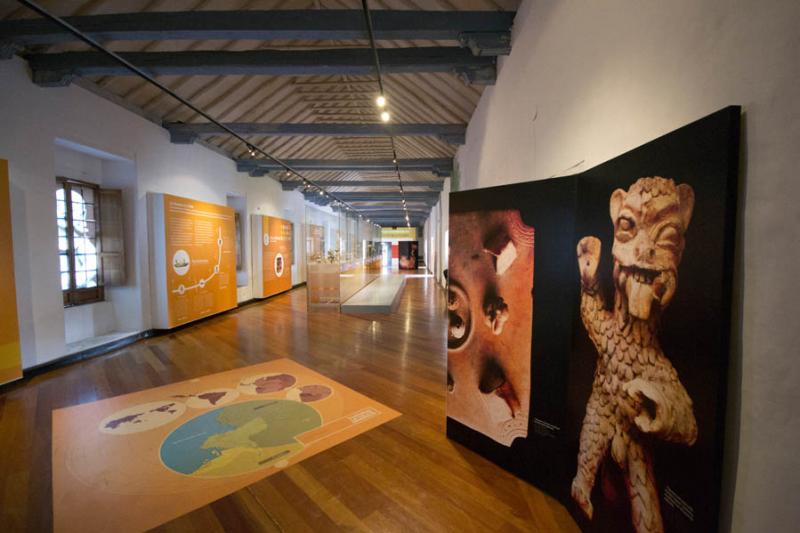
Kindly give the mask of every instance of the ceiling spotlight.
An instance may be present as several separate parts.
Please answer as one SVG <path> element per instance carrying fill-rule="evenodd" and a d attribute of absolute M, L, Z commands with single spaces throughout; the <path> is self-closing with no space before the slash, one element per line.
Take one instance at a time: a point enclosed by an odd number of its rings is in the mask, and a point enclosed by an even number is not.
<path fill-rule="evenodd" d="M 382 113 L 381 111 L 380 117 L 383 122 L 389 122 L 391 117 L 389 112 L 387 111 L 383 111 Z"/>
<path fill-rule="evenodd" d="M 291 176 L 291 171 L 286 170 L 288 171 L 286 171 L 286 175 L 287 177 Z"/>
<path fill-rule="evenodd" d="M 326 193 L 322 190 L 320 190 L 319 194 L 322 196 L 326 195 L 324 194 Z"/>
<path fill-rule="evenodd" d="M 255 156 L 256 154 L 256 153 L 253 147 L 249 147 L 248 150 L 250 156 Z"/>
<path fill-rule="evenodd" d="M 376 99 L 376 105 L 380 108 L 381 108 L 385 107 L 386 103 L 386 99 L 383 95 L 379 95 Z"/>
<path fill-rule="evenodd" d="M 397 163 L 397 159 L 395 158 L 393 158 L 392 162 L 396 164 Z"/>

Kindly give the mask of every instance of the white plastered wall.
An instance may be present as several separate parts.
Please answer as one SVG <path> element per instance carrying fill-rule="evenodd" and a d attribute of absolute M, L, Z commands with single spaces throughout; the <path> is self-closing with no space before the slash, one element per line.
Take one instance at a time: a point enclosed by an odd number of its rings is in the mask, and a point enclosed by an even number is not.
<path fill-rule="evenodd" d="M 15 266 L 23 366 L 27 368 L 54 360 L 65 354 L 65 317 L 59 282 L 55 212 L 56 170 L 78 164 L 67 157 L 56 157 L 55 142 L 59 139 L 89 147 L 133 162 L 135 193 L 126 208 L 133 211 L 132 227 L 126 230 L 131 281 L 119 297 L 128 299 L 124 314 L 115 313 L 116 329 L 123 331 L 142 331 L 152 327 L 149 286 L 148 243 L 145 193 L 150 192 L 167 193 L 225 205 L 228 195 L 246 196 L 248 213 L 277 216 L 294 221 L 296 229 L 303 225 L 304 201 L 301 193 L 282 191 L 280 184 L 269 178 L 251 178 L 237 171 L 232 160 L 199 145 L 171 145 L 167 131 L 139 116 L 76 86 L 61 88 L 40 88 L 31 83 L 25 62 L 17 58 L 0 62 L 0 116 L 0 157 L 9 160 Z M 297 262 L 292 276 L 296 283 L 305 281 L 304 255 Z M 105 176 L 120 175 L 113 161 L 106 161 L 98 171 Z M 251 299 L 252 287 L 246 286 L 239 289 L 239 301 Z M 249 224 L 245 224 L 244 242 L 249 243 Z M 249 245 L 244 263 L 250 269 Z M 298 251 L 303 255 L 306 247 L 297 246 Z"/>
<path fill-rule="evenodd" d="M 463 190 L 574 173 L 589 168 L 730 104 L 741 104 L 745 111 L 739 248 L 736 269 L 738 306 L 732 360 L 722 524 L 736 532 L 791 531 L 800 523 L 800 456 L 795 449 L 800 438 L 800 385 L 797 265 L 800 259 L 800 181 L 797 177 L 797 153 L 800 146 L 800 1 L 733 1 L 710 0 L 569 2 L 523 0 L 513 27 L 513 52 L 500 61 L 498 83 L 483 94 L 458 155 Z"/>
<path fill-rule="evenodd" d="M 430 214 L 423 227 L 422 233 L 428 246 L 428 257 L 425 258 L 427 270 L 431 273 L 440 285 L 444 287 L 446 283 L 443 272 L 448 268 L 447 263 L 448 250 L 447 235 L 449 220 L 449 196 L 451 188 L 451 178 L 444 180 L 443 189 L 439 200 L 432 208 Z"/>

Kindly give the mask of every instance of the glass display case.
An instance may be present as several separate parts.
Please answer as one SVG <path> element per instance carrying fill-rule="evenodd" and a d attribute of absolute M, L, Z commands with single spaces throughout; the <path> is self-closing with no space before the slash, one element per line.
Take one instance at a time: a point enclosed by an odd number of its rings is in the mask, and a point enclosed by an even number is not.
<path fill-rule="evenodd" d="M 345 209 L 329 209 L 307 206 L 305 220 L 308 302 L 310 308 L 330 307 L 336 308 L 378 276 L 381 271 L 380 227 Z"/>

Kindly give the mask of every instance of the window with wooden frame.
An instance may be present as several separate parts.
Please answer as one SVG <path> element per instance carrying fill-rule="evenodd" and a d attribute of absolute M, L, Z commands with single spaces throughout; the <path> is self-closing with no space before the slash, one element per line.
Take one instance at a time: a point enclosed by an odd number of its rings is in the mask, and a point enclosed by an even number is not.
<path fill-rule="evenodd" d="M 104 285 L 122 285 L 125 280 L 123 247 L 121 191 L 101 189 L 95 184 L 59 177 L 57 192 L 57 214 L 60 279 L 65 307 L 97 302 L 104 299 Z"/>
<path fill-rule="evenodd" d="M 65 306 L 79 305 L 104 300 L 104 295 L 100 267 L 99 233 L 100 235 L 98 196 L 99 186 L 64 178 L 58 178 L 57 205 L 58 240 L 61 283 Z"/>

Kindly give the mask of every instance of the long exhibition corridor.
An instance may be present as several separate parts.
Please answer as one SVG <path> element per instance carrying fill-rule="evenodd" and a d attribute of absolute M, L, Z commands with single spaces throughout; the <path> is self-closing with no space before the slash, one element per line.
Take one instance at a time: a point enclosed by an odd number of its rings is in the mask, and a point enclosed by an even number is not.
<path fill-rule="evenodd" d="M 402 416 L 156 529 L 160 531 L 532 531 L 574 531 L 575 525 L 562 506 L 532 486 L 445 437 L 445 293 L 431 277 L 409 277 L 397 312 L 389 315 L 357 316 L 334 312 L 306 312 L 306 288 L 300 288 L 105 355 L 46 372 L 0 392 L 0 492 L 13 529 L 52 530 L 50 470 L 51 466 L 51 410 L 134 392 L 280 358 L 289 358 L 401 412 Z"/>
<path fill-rule="evenodd" d="M 527 0 L 0 0 L 0 533 L 139 533 L 143 531 L 663 533 L 793 533 L 800 521 L 797 290 L 800 119 L 799 0 L 706 0 L 569 2 Z"/>

